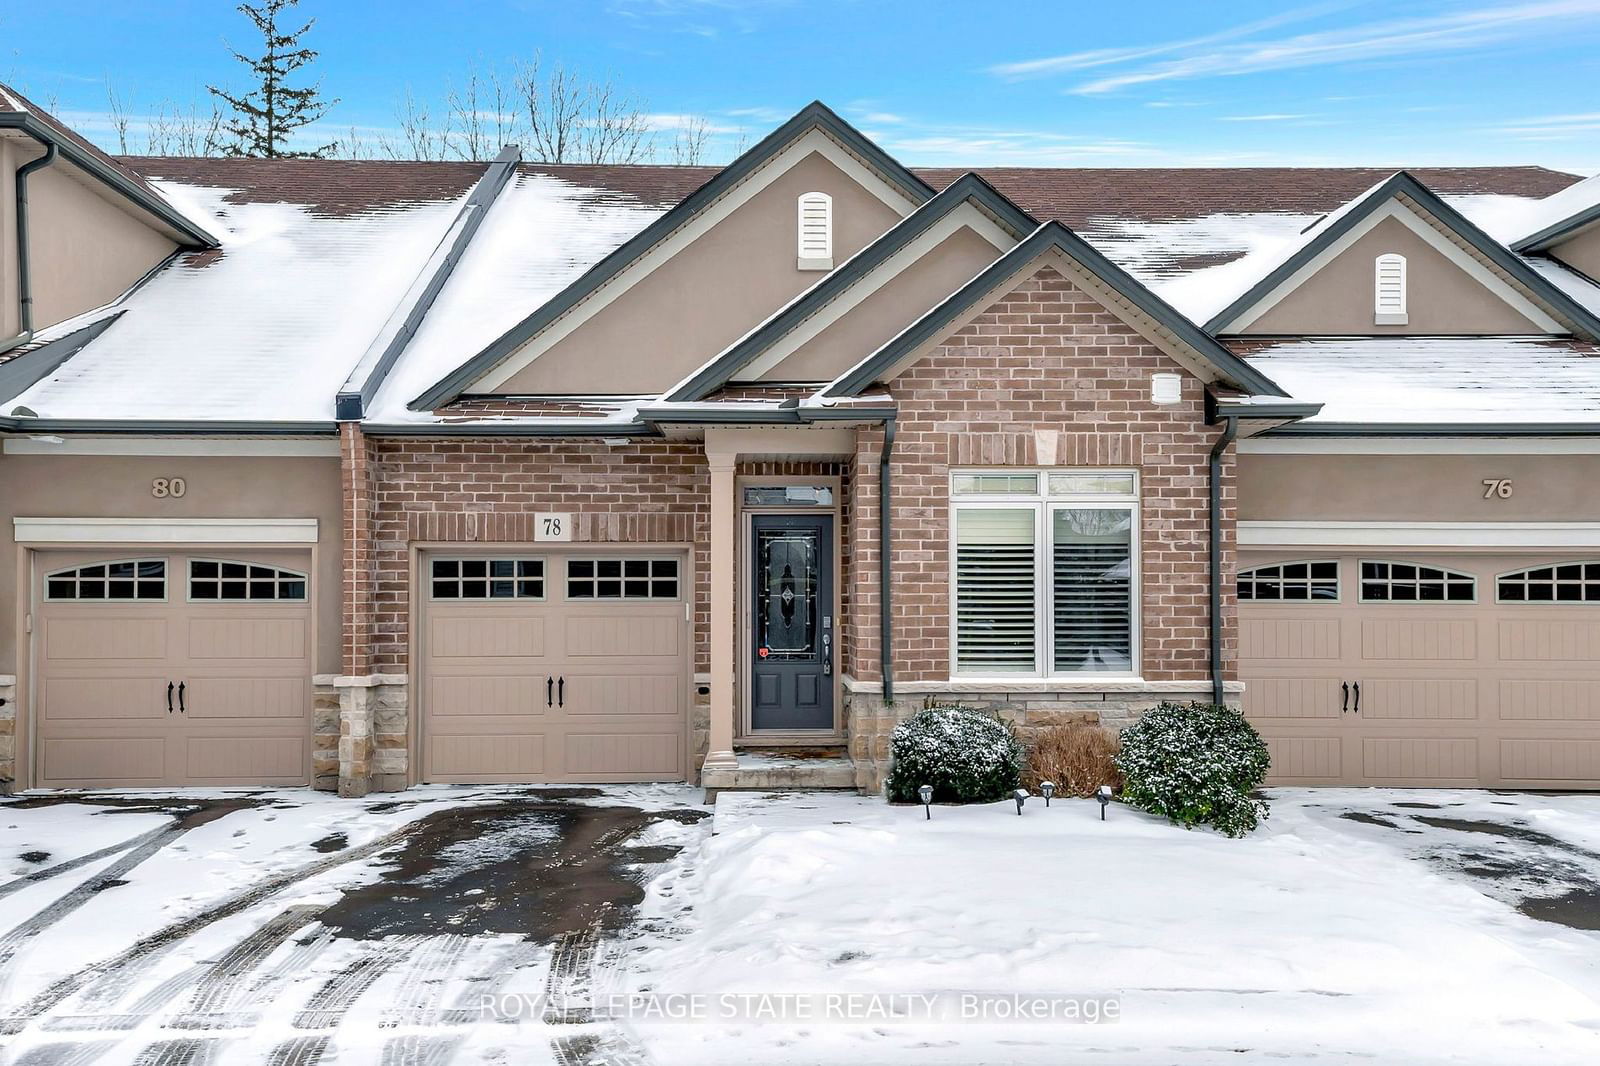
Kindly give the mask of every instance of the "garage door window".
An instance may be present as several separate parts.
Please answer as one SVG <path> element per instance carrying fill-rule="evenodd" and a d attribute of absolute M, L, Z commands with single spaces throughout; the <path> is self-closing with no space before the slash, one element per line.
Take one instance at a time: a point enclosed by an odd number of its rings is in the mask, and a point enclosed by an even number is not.
<path fill-rule="evenodd" d="M 1502 603 L 1600 603 L 1600 562 L 1572 562 L 1532 568 L 1501 575 L 1497 579 L 1497 600 Z"/>
<path fill-rule="evenodd" d="M 1335 602 L 1340 599 L 1338 563 L 1335 559 L 1283 563 L 1257 567 L 1241 571 L 1237 580 L 1237 594 L 1241 601 Z"/>
<path fill-rule="evenodd" d="M 1361 602 L 1474 602 L 1476 598 L 1476 579 L 1472 575 L 1440 568 L 1396 561 L 1377 561 L 1361 560 L 1360 565 L 1361 576 L 1360 597 Z"/>
<path fill-rule="evenodd" d="M 218 560 L 191 560 L 189 568 L 189 597 L 192 602 L 282 601 L 305 602 L 308 592 L 307 576 L 302 573 L 247 562 Z"/>
<path fill-rule="evenodd" d="M 158 601 L 166 599 L 166 561 L 157 559 L 114 561 L 55 571 L 45 576 L 45 598 L 49 601 Z"/>
<path fill-rule="evenodd" d="M 464 559 L 436 559 L 431 561 L 431 589 L 433 598 L 443 600 L 543 599 L 545 595 L 545 579 L 544 560 L 536 558 L 468 558 Z"/>
<path fill-rule="evenodd" d="M 570 559 L 567 563 L 567 598 L 572 599 L 673 599 L 679 596 L 679 568 L 677 559 L 667 558 L 605 557 L 584 559 Z"/>

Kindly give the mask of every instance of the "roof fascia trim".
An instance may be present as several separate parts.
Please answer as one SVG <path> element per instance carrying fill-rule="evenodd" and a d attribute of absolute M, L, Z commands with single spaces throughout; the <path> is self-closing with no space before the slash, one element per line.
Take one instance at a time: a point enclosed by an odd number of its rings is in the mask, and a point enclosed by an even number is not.
<path fill-rule="evenodd" d="M 305 436 L 338 435 L 338 424 L 334 421 L 296 421 L 274 422 L 262 420 L 181 420 L 61 419 L 24 416 L 2 416 L 0 420 L 0 430 L 32 434 L 64 434 L 194 436 Z"/>
<path fill-rule="evenodd" d="M 0 364 L 0 403 L 6 403 L 16 398 L 60 367 L 103 333 L 126 312 L 119 310 Z"/>
<path fill-rule="evenodd" d="M 57 135 L 52 129 L 25 112 L 0 113 L 0 128 L 19 129 L 46 143 L 55 145 L 62 157 L 115 191 L 184 237 L 190 245 L 207 248 L 219 247 L 218 239 L 178 211 L 159 196 L 154 196 L 102 161 L 85 152 L 74 143 Z"/>
<path fill-rule="evenodd" d="M 374 353 L 370 348 L 336 398 L 336 417 L 340 420 L 360 420 L 400 356 L 418 330 L 500 194 L 510 180 L 522 155 L 515 146 L 506 146 L 490 164 L 472 190 L 451 227 L 455 232 L 453 239 L 447 234 L 443 257 L 434 262 L 432 272 L 410 303 L 398 306 L 374 341 L 374 347 L 388 334 L 387 343 Z M 397 329 L 390 333 L 390 325 L 404 311 L 404 317 Z"/>
<path fill-rule="evenodd" d="M 1596 203 L 1511 244 L 1511 250 L 1520 253 L 1544 251 L 1572 237 L 1595 222 L 1600 222 L 1600 203 Z"/>
<path fill-rule="evenodd" d="M 1396 423 L 1298 422 L 1268 431 L 1264 436 L 1275 437 L 1293 436 L 1314 437 L 1600 437 L 1600 423 L 1528 423 L 1506 422 L 1482 423 Z"/>
<path fill-rule="evenodd" d="M 1034 260 L 1052 250 L 1060 251 L 1120 295 L 1215 368 L 1220 375 L 1252 394 L 1288 397 L 1282 388 L 1226 348 L 1057 220 L 1045 223 L 957 291 L 817 394 L 819 399 L 855 396 L 876 381 L 879 375 L 934 336 L 991 290 Z"/>
<path fill-rule="evenodd" d="M 586 438 L 625 437 L 656 437 L 660 435 L 654 426 L 642 422 L 608 423 L 596 418 L 596 426 L 577 426 L 569 422 L 555 425 L 542 425 L 536 420 L 490 424 L 476 423 L 366 423 L 361 427 L 364 436 L 407 437 L 457 437 Z"/>
<path fill-rule="evenodd" d="M 661 241 L 812 128 L 821 128 L 920 206 L 936 195 L 933 189 L 818 100 L 807 106 L 621 246 L 592 266 L 566 288 L 408 404 L 410 410 L 431 411 L 460 397 L 467 387 L 642 256 Z"/>
<path fill-rule="evenodd" d="M 668 402 L 688 402 L 703 399 L 732 380 L 733 375 L 816 311 L 860 281 L 957 208 L 969 201 L 989 215 L 1016 240 L 1037 229 L 1039 222 L 977 174 L 968 171 L 848 260 L 664 396 Z"/>

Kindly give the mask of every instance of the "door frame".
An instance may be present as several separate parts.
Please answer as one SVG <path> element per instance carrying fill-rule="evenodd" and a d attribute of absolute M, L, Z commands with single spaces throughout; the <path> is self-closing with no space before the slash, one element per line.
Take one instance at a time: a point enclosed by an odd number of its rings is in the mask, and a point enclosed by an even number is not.
<path fill-rule="evenodd" d="M 845 742 L 843 727 L 844 621 L 842 609 L 842 593 L 845 580 L 842 547 L 842 477 L 838 475 L 741 475 L 735 478 L 735 510 L 739 533 L 736 544 L 734 593 L 737 606 L 736 689 L 735 742 L 749 746 L 835 745 Z M 833 721 L 831 729 L 807 730 L 755 730 L 751 723 L 753 677 L 750 666 L 753 650 L 754 628 L 750 566 L 753 559 L 754 530 L 752 518 L 756 515 L 831 515 L 833 576 L 832 616 L 834 620 Z M 814 486 L 830 488 L 834 497 L 831 507 L 809 507 L 786 505 L 744 505 L 745 488 Z"/>
<path fill-rule="evenodd" d="M 696 616 L 701 597 L 695 545 L 682 542 L 507 541 L 503 542 L 413 541 L 408 544 L 408 630 L 406 648 L 409 667 L 405 675 L 407 698 L 407 787 L 423 783 L 423 766 L 426 675 L 425 643 L 422 631 L 429 596 L 424 564 L 429 557 L 442 555 L 461 558 L 506 556 L 511 554 L 539 556 L 553 562 L 574 554 L 592 555 L 663 554 L 679 559 L 682 599 L 686 606 L 683 676 L 685 682 L 682 744 L 684 782 L 692 781 L 700 760 L 693 748 L 695 701 Z M 547 568 L 546 581 L 555 581 L 553 570 Z"/>
<path fill-rule="evenodd" d="M 303 752 L 308 775 L 306 788 L 314 788 L 315 698 L 320 633 L 319 626 L 322 592 L 319 567 L 320 541 L 109 541 L 24 542 L 16 544 L 18 589 L 26 582 L 27 593 L 16 595 L 15 631 L 18 635 L 18 667 L 13 762 L 16 778 L 12 786 L 17 793 L 33 788 L 38 778 L 36 679 L 39 675 L 38 621 L 43 602 L 43 569 L 38 562 L 40 554 L 71 553 L 103 553 L 108 560 L 135 556 L 218 555 L 264 551 L 305 553 L 307 557 L 310 662 L 312 671 L 308 678 L 313 705 L 308 710 Z M 173 576 L 169 574 L 169 604 L 173 593 Z M 186 588 L 187 575 L 180 579 L 177 587 Z"/>

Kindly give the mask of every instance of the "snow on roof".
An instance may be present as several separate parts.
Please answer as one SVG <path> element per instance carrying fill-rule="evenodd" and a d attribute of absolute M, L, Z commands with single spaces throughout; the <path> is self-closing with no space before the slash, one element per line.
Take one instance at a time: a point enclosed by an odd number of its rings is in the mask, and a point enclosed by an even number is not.
<path fill-rule="evenodd" d="M 322 421 L 334 418 L 334 395 L 458 213 L 459 199 L 334 218 L 315 215 L 299 204 L 225 202 L 233 190 L 162 183 L 173 199 L 196 211 L 221 238 L 222 248 L 184 254 L 118 303 L 124 314 L 99 339 L 14 400 L 44 418 Z"/>
<path fill-rule="evenodd" d="M 1321 413 L 1308 421 L 1316 423 L 1574 423 L 1600 421 L 1600 349 L 1578 342 L 1506 337 L 1419 338 L 1361 338 L 1292 340 L 1256 347 L 1244 353 L 1250 363 L 1277 381 L 1297 400 L 1324 403 Z"/>
<path fill-rule="evenodd" d="M 1522 220 L 1520 232 L 1507 234 L 1507 243 L 1516 243 L 1535 236 L 1546 230 L 1560 225 L 1600 205 L 1600 175 L 1595 175 L 1537 201 L 1526 218 Z"/>
<path fill-rule="evenodd" d="M 1556 260 L 1545 256 L 1524 256 L 1522 261 L 1591 312 L 1600 315 L 1600 285 Z"/>
<path fill-rule="evenodd" d="M 373 402 L 368 418 L 379 424 L 439 421 L 432 413 L 410 411 L 406 404 L 504 334 L 570 284 L 584 272 L 663 213 L 664 208 L 613 193 L 605 194 L 544 173 L 523 169 L 497 197 L 487 217 Z M 628 391 L 626 382 L 619 382 L 619 393 Z"/>

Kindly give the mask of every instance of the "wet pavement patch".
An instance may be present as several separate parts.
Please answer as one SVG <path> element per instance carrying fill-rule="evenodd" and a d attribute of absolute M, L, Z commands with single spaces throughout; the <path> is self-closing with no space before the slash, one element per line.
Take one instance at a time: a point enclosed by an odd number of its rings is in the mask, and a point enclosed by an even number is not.
<path fill-rule="evenodd" d="M 1400 829 L 1401 827 L 1395 822 L 1383 817 L 1365 812 L 1357 811 L 1349 811 L 1339 814 L 1340 818 L 1362 824 L 1373 825 L 1391 829 Z"/>
<path fill-rule="evenodd" d="M 100 808 L 95 814 L 108 816 L 135 813 L 170 815 L 179 828 L 192 829 L 243 810 L 296 806 L 267 794 L 253 793 L 201 798 L 170 796 L 97 795 L 92 793 L 56 793 L 46 795 L 18 797 L 5 801 L 0 810 L 29 810 L 72 804 Z"/>
<path fill-rule="evenodd" d="M 50 853 L 42 850 L 32 850 L 20 853 L 19 858 L 23 861 L 32 864 L 41 864 L 47 861 L 50 857 Z"/>
<path fill-rule="evenodd" d="M 1545 833 L 1522 826 L 1491 821 L 1423 816 L 1416 816 L 1417 821 L 1433 827 L 1468 833 L 1483 834 L 1569 853 L 1600 862 L 1600 853 L 1592 852 Z"/>
<path fill-rule="evenodd" d="M 1572 890 L 1559 896 L 1529 899 L 1522 902 L 1518 908 L 1525 915 L 1543 921 L 1555 923 L 1581 930 L 1600 931 L 1600 888 L 1584 888 Z"/>
<path fill-rule="evenodd" d="M 667 846 L 629 847 L 629 842 L 658 821 L 692 824 L 710 815 L 702 809 L 684 808 L 661 811 L 562 802 L 561 789 L 476 806 L 438 811 L 415 822 L 377 881 L 351 889 L 319 916 L 336 937 L 372 941 L 393 936 L 511 934 L 545 942 L 582 930 L 622 928 L 644 895 L 634 863 L 665 861 L 679 849 Z"/>
<path fill-rule="evenodd" d="M 342 850 L 348 847 L 348 838 L 344 832 L 336 832 L 312 842 L 311 848 L 319 853 L 326 854 Z"/>

